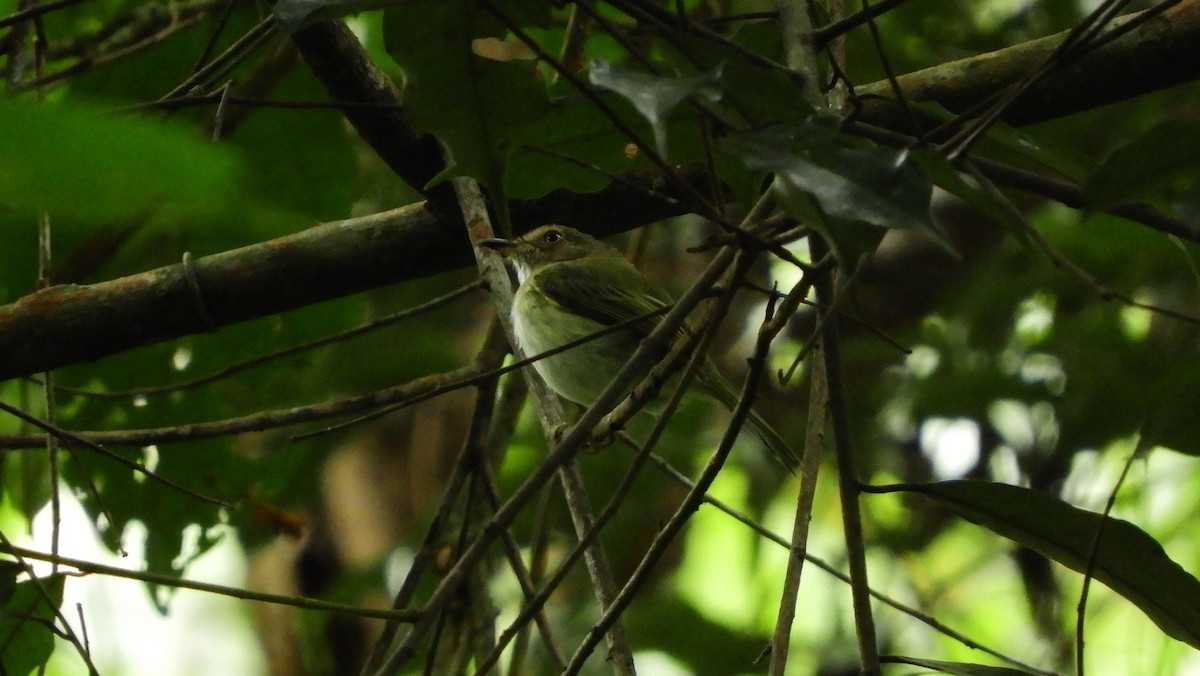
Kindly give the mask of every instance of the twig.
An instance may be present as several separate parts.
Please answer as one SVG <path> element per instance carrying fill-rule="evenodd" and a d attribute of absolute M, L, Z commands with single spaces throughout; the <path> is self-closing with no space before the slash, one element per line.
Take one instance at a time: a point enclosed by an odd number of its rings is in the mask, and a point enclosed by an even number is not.
<path fill-rule="evenodd" d="M 148 478 L 180 492 L 205 502 L 226 508 L 233 508 L 229 503 L 203 495 L 193 490 L 159 475 L 140 464 L 106 448 L 99 443 L 42 420 L 4 402 L 0 402 L 0 410 L 31 424 L 62 440 L 77 443 L 98 452 L 103 456 L 144 475 Z M 34 435 L 35 440 L 46 435 Z"/>
<path fill-rule="evenodd" d="M 122 34 L 113 36 L 112 44 L 103 45 L 103 52 L 95 56 L 85 55 L 73 63 L 53 72 L 37 75 L 34 79 L 14 85 L 10 90 L 15 93 L 40 89 L 82 74 L 101 66 L 119 61 L 137 53 L 162 43 L 173 36 L 192 27 L 204 19 L 204 9 L 181 16 L 167 16 L 170 22 L 157 31 L 145 36 L 135 29 L 131 34 Z M 154 27 L 148 23 L 147 27 Z"/>
<path fill-rule="evenodd" d="M 204 66 L 198 69 L 183 82 L 158 100 L 164 101 L 189 93 L 196 88 L 220 78 L 238 64 L 251 53 L 259 48 L 275 35 L 278 28 L 273 15 L 269 15 L 248 31 L 221 54 Z"/>
<path fill-rule="evenodd" d="M 966 164 L 967 168 L 994 200 L 1016 218 L 1023 226 L 1025 231 L 1036 245 L 1044 252 L 1054 265 L 1067 270 L 1093 289 L 1101 299 L 1106 301 L 1115 299 L 1129 306 L 1193 324 L 1200 324 L 1200 319 L 1181 312 L 1139 301 L 1128 295 L 1114 290 L 1106 286 L 1096 277 L 1075 263 L 1059 251 L 1050 242 L 1040 231 L 1033 227 L 1010 200 L 997 189 L 988 178 L 971 161 Z"/>
<path fill-rule="evenodd" d="M 510 567 L 519 584 L 527 602 L 531 601 L 537 594 L 534 576 L 525 566 L 522 561 L 520 547 L 506 527 L 502 539 L 508 558 Z M 543 643 L 555 670 L 561 672 L 567 662 L 555 637 L 553 629 L 544 612 L 539 611 L 532 616 L 540 633 Z M 483 473 L 483 485 L 489 503 L 493 510 L 499 507 L 500 500 L 495 478 L 489 467 L 484 463 L 479 470 Z M 493 649 L 494 653 L 498 654 L 502 647 L 497 639 Z M 547 490 L 546 495 L 553 494 Z M 486 671 L 480 667 L 478 671 Z"/>
<path fill-rule="evenodd" d="M 811 350 L 812 368 L 810 379 L 810 398 L 808 411 L 805 444 L 800 466 L 801 485 L 797 498 L 789 556 L 775 629 L 771 644 L 771 660 L 768 673 L 774 676 L 782 676 L 785 672 L 791 633 L 803 567 L 807 554 L 807 540 L 817 485 L 817 481 L 824 438 L 824 425 L 828 410 L 828 387 L 825 371 L 824 357 L 818 338 Z"/>
<path fill-rule="evenodd" d="M 865 548 L 859 499 L 860 495 L 855 456 L 851 443 L 848 412 L 846 406 L 846 395 L 841 375 L 841 358 L 837 314 L 829 313 L 830 318 L 823 332 L 822 343 L 825 354 L 832 431 L 838 466 L 837 474 L 851 584 L 851 590 L 862 671 L 866 676 L 877 676 L 880 672 L 874 622 L 871 612 Z M 822 276 L 816 282 L 818 301 L 827 306 L 833 306 L 833 281 Z M 829 252 L 823 239 L 814 236 L 810 241 L 814 256 L 821 257 Z"/>
<path fill-rule="evenodd" d="M 439 556 L 437 541 L 443 537 L 443 532 L 466 483 L 470 461 L 464 452 L 460 452 L 451 476 L 442 493 L 442 497 L 426 531 L 425 536 L 402 583 L 393 599 L 392 606 L 393 611 L 403 611 L 411 605 L 421 580 L 425 573 Z M 394 641 L 400 625 L 399 620 L 389 620 L 385 625 L 370 654 L 363 664 L 362 674 L 372 673 L 386 656 L 386 650 Z M 423 614 L 414 619 L 414 624 L 429 615 Z"/>
<path fill-rule="evenodd" d="M 51 515 L 51 553 L 56 556 L 60 553 L 61 517 L 61 504 L 60 481 L 61 475 L 59 437 L 53 434 L 47 434 L 44 441 L 48 457 L 48 463 Z M 43 211 L 38 217 L 37 266 L 37 287 L 40 291 L 50 285 L 49 272 L 51 261 L 51 223 L 49 214 Z M 47 427 L 58 428 L 56 423 L 58 410 L 55 397 L 53 372 L 48 371 L 43 374 L 43 412 Z M 52 574 L 57 574 L 57 564 L 52 564 Z"/>
<path fill-rule="evenodd" d="M 884 0 L 868 7 L 864 2 L 864 9 L 814 30 L 812 39 L 816 49 L 821 49 L 832 40 L 885 13 L 903 4 L 909 0 Z"/>
<path fill-rule="evenodd" d="M 0 18 L 0 28 L 5 28 L 9 26 L 65 8 L 88 1 L 86 0 L 53 0 L 49 2 L 40 3 L 6 16 Z"/>
<path fill-rule="evenodd" d="M 270 410 L 221 420 L 159 428 L 117 431 L 91 431 L 71 433 L 81 443 L 143 446 L 154 444 L 176 443 L 271 429 L 339 416 L 400 402 L 408 406 L 495 376 L 496 372 L 482 373 L 474 365 L 450 371 L 419 378 L 402 385 L 370 393 L 304 406 Z M 41 435 L 0 435 L 0 449 L 27 448 L 36 446 L 41 440 Z"/>
<path fill-rule="evenodd" d="M 4 542 L 0 552 L 31 559 L 55 563 L 73 568 L 88 574 L 97 574 L 134 580 L 167 587 L 188 589 L 246 600 L 290 606 L 345 615 L 375 618 L 401 622 L 413 622 L 421 616 L 421 612 L 413 611 L 381 610 L 373 608 L 361 607 L 304 597 L 269 594 L 171 576 L 110 566 L 93 562 L 45 553 L 17 546 Z"/>
<path fill-rule="evenodd" d="M 78 653 L 88 669 L 89 676 L 99 676 L 88 649 L 79 639 L 59 607 L 59 603 L 42 582 L 41 578 L 33 574 L 32 567 L 24 560 L 28 558 L 38 560 L 48 560 L 53 559 L 52 564 L 57 568 L 58 563 L 65 563 L 66 560 L 57 555 L 49 556 L 30 550 L 14 546 L 6 535 L 0 530 L 0 550 L 13 556 L 26 574 L 42 600 L 62 625 L 61 631 L 57 629 L 52 622 L 46 627 L 71 643 Z M 56 572 L 54 576 L 62 575 Z"/>
<path fill-rule="evenodd" d="M 530 578 L 536 589 L 546 578 L 554 515 L 558 514 L 555 506 L 558 493 L 554 491 L 546 491 L 534 509 L 534 532 L 528 548 L 530 553 Z M 527 623 L 517 624 L 515 620 L 509 627 L 514 633 L 507 673 L 514 674 L 524 673 L 525 669 L 524 664 L 530 640 L 530 632 Z M 497 659 L 507 643 L 502 635 L 497 640 Z M 565 663 L 565 657 L 559 667 L 560 672 Z M 480 665 L 487 664 L 489 660 L 483 660 Z M 526 603 L 532 602 L 533 598 L 529 598 Z M 524 382 L 519 379 L 512 379 L 518 382 Z M 480 672 L 487 669 L 481 666 Z"/>
<path fill-rule="evenodd" d="M 1076 676 L 1085 676 L 1085 624 L 1087 600 L 1099 553 L 1100 543 L 1114 506 L 1117 494 L 1127 478 L 1134 459 L 1143 455 L 1149 450 L 1146 443 L 1146 437 L 1144 433 L 1139 439 L 1137 446 L 1123 464 L 1121 472 L 1108 496 L 1088 550 L 1079 599 L 1076 609 L 1075 635 L 1076 639 L 1075 654 Z"/>
<path fill-rule="evenodd" d="M 1054 673 L 1036 668 L 981 644 L 964 634 L 949 627 L 929 614 L 908 606 L 882 593 L 871 590 L 871 596 L 886 605 L 930 627 L 934 630 L 961 643 L 968 648 L 980 651 L 1034 674 L 1041 676 L 1056 676 Z M 788 540 L 722 501 L 705 493 L 704 502 L 744 525 L 752 531 L 778 546 L 789 549 L 792 545 Z M 694 482 L 674 468 L 667 460 L 652 452 L 649 459 L 663 475 L 689 490 L 695 486 Z M 825 573 L 846 584 L 851 584 L 851 578 L 812 553 L 805 552 L 804 559 Z M 623 443 L 636 451 L 640 449 L 638 444 L 624 436 L 620 436 Z"/>

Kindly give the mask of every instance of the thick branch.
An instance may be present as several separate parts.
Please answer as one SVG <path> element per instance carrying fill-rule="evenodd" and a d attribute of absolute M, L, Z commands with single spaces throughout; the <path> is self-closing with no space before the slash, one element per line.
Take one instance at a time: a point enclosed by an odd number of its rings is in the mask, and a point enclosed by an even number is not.
<path fill-rule="evenodd" d="M 1195 57 L 1200 40 L 1200 0 L 1187 0 L 1110 43 L 1100 47 L 1069 66 L 1043 79 L 1009 109 L 1003 119 L 1017 126 L 1050 120 L 1200 79 L 1200 59 Z M 1034 71 L 1067 36 L 1065 32 L 901 76 L 897 79 L 909 102 L 933 101 L 959 114 Z M 867 98 L 860 120 L 909 134 L 908 117 L 891 100 L 888 82 L 877 82 L 858 88 L 857 93 Z M 1116 22 L 1118 26 L 1138 16 L 1133 13 Z"/>
<path fill-rule="evenodd" d="M 366 217 L 320 225 L 290 236 L 93 285 L 61 285 L 40 290 L 0 309 L 0 380 L 30 374 L 252 319 L 455 267 L 469 262 L 469 250 L 462 232 L 447 232 L 420 204 Z"/>
<path fill-rule="evenodd" d="M 436 212 L 452 219 L 457 212 L 452 192 L 447 183 L 427 191 L 424 186 L 445 167 L 440 148 L 434 136 L 419 133 L 413 129 L 406 113 L 400 106 L 401 99 L 399 90 L 389 77 L 373 63 L 353 32 L 342 21 L 327 21 L 305 28 L 294 35 L 293 40 L 307 64 L 335 101 L 378 104 L 395 107 L 367 108 L 349 108 L 344 111 L 345 116 L 380 158 L 404 181 L 434 201 Z"/>

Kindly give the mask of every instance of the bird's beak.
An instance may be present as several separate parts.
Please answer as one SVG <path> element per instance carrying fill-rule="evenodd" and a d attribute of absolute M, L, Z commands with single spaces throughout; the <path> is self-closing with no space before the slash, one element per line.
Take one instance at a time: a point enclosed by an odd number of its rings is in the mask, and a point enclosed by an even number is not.
<path fill-rule="evenodd" d="M 494 237 L 482 240 L 477 244 L 479 246 L 491 249 L 503 255 L 516 246 L 516 242 L 507 239 Z"/>

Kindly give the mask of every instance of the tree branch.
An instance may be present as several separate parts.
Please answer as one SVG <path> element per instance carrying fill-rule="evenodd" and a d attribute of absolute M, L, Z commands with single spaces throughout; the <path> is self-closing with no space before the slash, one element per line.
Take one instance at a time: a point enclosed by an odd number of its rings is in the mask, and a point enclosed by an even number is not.
<path fill-rule="evenodd" d="M 195 260 L 189 273 L 199 282 L 200 297 L 188 285 L 189 266 L 176 265 L 94 285 L 52 287 L 0 308 L 0 380 L 37 373 L 176 338 L 467 265 L 473 260 L 459 221 L 441 221 L 425 205 L 414 205 L 380 214 L 321 225 L 298 234 Z M 1200 0 L 1188 0 L 1078 61 L 1068 73 L 1050 77 L 1011 108 L 1007 120 L 1020 124 L 1044 120 L 1200 78 L 1200 64 L 1193 52 L 1200 39 Z M 646 191 L 618 183 L 601 192 L 584 195 L 558 192 L 538 200 L 513 204 L 514 221 L 522 228 L 556 221 L 601 235 L 630 229 L 683 212 L 684 207 L 654 194 L 654 176 L 633 177 Z M 1052 50 L 1060 36 L 1054 36 L 898 77 L 910 101 L 936 101 L 953 110 L 967 108 L 1024 73 Z M 395 89 L 348 40 L 345 29 L 321 23 L 294 36 L 310 65 L 338 100 L 395 104 Z M 346 112 L 368 143 L 414 186 L 421 183 L 434 166 L 424 160 L 426 137 L 412 137 L 398 111 L 365 108 Z M 904 132 L 909 122 L 889 101 L 869 99 L 858 119 Z M 859 87 L 859 94 L 887 93 L 887 82 Z M 200 299 L 212 322 L 206 321 L 196 313 Z M 1127 217 L 1159 228 L 1131 211 Z M 402 166 L 416 161 L 417 169 Z"/>
<path fill-rule="evenodd" d="M 1194 58 L 1200 39 L 1200 0 L 1187 0 L 1111 42 L 1083 56 L 1069 67 L 1047 76 L 1011 106 L 1002 119 L 1016 127 L 1054 119 L 1200 79 L 1200 59 Z M 909 102 L 935 101 L 953 113 L 961 113 L 1037 69 L 1071 31 L 1058 34 L 903 75 L 897 79 Z M 866 99 L 859 120 L 910 134 L 908 115 L 887 97 L 891 92 L 888 82 L 877 82 L 857 88 L 857 94 Z M 1141 12 L 1121 17 L 1114 28 L 1137 18 Z"/>

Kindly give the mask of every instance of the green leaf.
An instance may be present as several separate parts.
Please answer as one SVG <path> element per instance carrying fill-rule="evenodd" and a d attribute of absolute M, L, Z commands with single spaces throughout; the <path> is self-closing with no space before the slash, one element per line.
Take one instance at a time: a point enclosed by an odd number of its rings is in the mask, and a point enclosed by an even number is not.
<path fill-rule="evenodd" d="M 851 148 L 830 143 L 827 134 L 814 134 L 807 128 L 794 125 L 777 125 L 765 130 L 728 138 L 723 144 L 726 150 L 739 157 L 749 168 L 773 172 L 785 191 L 803 192 L 813 196 L 827 215 L 844 220 L 857 221 L 884 228 L 932 228 L 927 213 L 933 186 L 904 152 L 875 146 Z"/>
<path fill-rule="evenodd" d="M 774 190 L 789 213 L 817 230 L 830 241 L 838 258 L 852 269 L 863 254 L 873 249 L 888 228 L 921 228 L 945 244 L 945 237 L 934 227 L 927 213 L 933 185 L 906 153 L 871 145 L 848 147 L 842 145 L 834 129 L 815 119 L 804 125 L 776 125 L 767 129 L 729 137 L 721 142 L 722 150 L 738 158 L 751 170 L 775 174 Z"/>
<path fill-rule="evenodd" d="M 1104 210 L 1123 203 L 1134 201 L 1149 201 L 1195 190 L 1199 177 L 1195 158 L 1200 157 L 1200 124 L 1193 120 L 1173 120 L 1161 124 L 1112 152 L 1086 184 L 1084 190 L 1089 205 L 1095 210 Z"/>
<path fill-rule="evenodd" d="M 559 189 L 581 192 L 595 192 L 611 184 L 611 176 L 644 171 L 658 173 L 658 169 L 642 152 L 631 152 L 629 140 L 595 104 L 585 98 L 568 96 L 554 99 L 545 118 L 538 124 L 537 137 L 521 147 L 513 156 L 509 172 L 509 195 L 514 198 L 535 199 Z M 675 155 L 684 162 L 701 157 L 702 144 L 699 127 L 687 111 L 678 111 L 667 122 L 667 132 Z M 649 125 L 632 107 L 628 101 L 614 94 L 605 93 L 604 97 L 610 111 L 626 125 L 641 135 L 650 135 Z"/>
<path fill-rule="evenodd" d="M 799 124 L 811 116 L 813 108 L 805 99 L 799 74 L 751 60 L 738 48 L 701 36 L 682 34 L 673 37 L 669 44 L 663 45 L 671 62 L 681 73 L 697 75 L 720 68 L 721 101 L 714 106 L 730 119 L 737 121 L 740 127 L 755 128 L 782 122 Z M 776 22 L 755 22 L 742 25 L 731 37 L 734 42 L 767 59 L 780 63 L 785 59 L 781 31 Z"/>
<path fill-rule="evenodd" d="M 61 605 L 64 580 L 62 574 L 39 578 L 38 582 L 28 581 L 17 583 L 11 596 L 0 607 L 0 659 L 0 666 L 5 674 L 24 675 L 43 667 L 49 659 L 55 644 L 55 635 L 50 628 L 56 617 L 56 609 Z"/>
<path fill-rule="evenodd" d="M 721 65 L 716 66 L 710 73 L 688 77 L 670 77 L 638 72 L 618 67 L 601 60 L 594 60 L 589 67 L 589 80 L 596 86 L 613 92 L 627 99 L 650 124 L 654 131 L 656 151 L 665 158 L 668 154 L 667 118 L 684 101 L 693 95 L 713 102 L 720 98 Z"/>
<path fill-rule="evenodd" d="M 195 214 L 215 214 L 235 203 L 244 174 L 238 158 L 227 150 L 199 138 L 194 133 L 160 121 L 128 115 L 117 116 L 75 105 L 31 104 L 2 101 L 0 109 L 0 209 L 31 215 L 49 210 L 52 216 L 92 221 L 144 218 L 167 204 Z"/>
<path fill-rule="evenodd" d="M 1021 487 L 990 482 L 962 480 L 928 484 L 896 486 L 895 490 L 913 491 L 928 496 L 963 517 L 1034 550 L 1078 572 L 1085 571 L 1093 541 L 1102 522 L 1102 515 L 1074 507 L 1053 496 Z M 1126 521 L 1110 517 L 1105 520 L 1093 567 L 1093 577 L 1136 605 L 1169 636 L 1200 649 L 1200 582 L 1167 556 L 1161 545 L 1138 527 Z"/>
<path fill-rule="evenodd" d="M 345 218 L 350 212 L 352 199 L 350 185 L 356 170 L 352 139 L 339 111 L 327 110 L 294 110 L 265 108 L 251 109 L 226 141 L 241 149 L 251 170 L 245 186 L 257 199 L 307 219 L 324 221 Z M 295 69 L 273 87 L 272 96 L 282 99 L 319 100 L 328 94 L 307 69 Z M 293 231 L 302 219 L 275 218 L 270 221 L 279 232 L 254 232 L 255 236 L 265 239 Z"/>
<path fill-rule="evenodd" d="M 1139 449 L 1148 450 L 1156 446 L 1163 446 L 1187 455 L 1200 456 L 1200 436 L 1196 432 L 1196 395 L 1200 390 L 1200 352 L 1194 351 L 1184 358 L 1171 360 L 1171 368 L 1149 400 L 1146 409 L 1146 417 L 1141 429 Z"/>
<path fill-rule="evenodd" d="M 533 63 L 516 61 L 503 62 L 484 58 L 473 51 L 474 39 L 498 35 L 501 29 L 494 18 L 471 0 L 410 0 L 385 10 L 385 42 L 388 52 L 405 71 L 404 101 L 415 127 L 437 135 L 449 154 L 449 167 L 431 181 L 431 185 L 454 176 L 471 176 L 487 190 L 504 229 L 508 224 L 506 176 L 510 153 L 548 111 L 548 98 Z"/>
<path fill-rule="evenodd" d="M 17 588 L 17 583 L 16 579 L 26 568 L 16 561 L 6 560 L 0 560 L 0 607 L 5 605 L 12 599 Z"/>
<path fill-rule="evenodd" d="M 955 167 L 941 154 L 926 148 L 916 148 L 911 151 L 911 157 L 924 171 L 934 184 L 961 199 L 990 219 L 1023 244 L 1028 244 L 1028 234 L 1025 224 L 1013 210 L 1000 203 L 996 198 L 963 178 Z"/>

